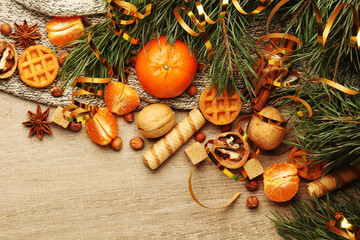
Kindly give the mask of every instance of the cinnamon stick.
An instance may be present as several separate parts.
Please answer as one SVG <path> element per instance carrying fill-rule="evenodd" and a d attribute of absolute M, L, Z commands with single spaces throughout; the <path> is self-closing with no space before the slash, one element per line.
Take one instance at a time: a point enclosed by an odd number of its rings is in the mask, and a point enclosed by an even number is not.
<path fill-rule="evenodd" d="M 264 87 L 260 89 L 256 98 L 253 99 L 254 106 L 252 107 L 256 110 L 259 111 L 263 108 L 267 101 L 270 96 L 273 86 L 272 84 L 268 84 L 268 80 L 266 79 L 270 79 L 273 81 L 280 81 L 287 76 L 288 72 L 288 68 L 286 67 L 281 67 L 268 64 L 265 67 L 262 72 L 262 76 L 259 78 L 263 81 L 265 81 L 265 89 Z M 283 46 L 283 48 L 289 49 L 293 50 L 296 46 L 296 43 L 290 40 L 284 39 Z M 281 38 L 277 38 L 272 41 L 279 46 Z M 276 55 L 280 58 L 281 58 L 288 55 L 278 54 Z M 273 45 L 271 49 L 275 49 Z"/>

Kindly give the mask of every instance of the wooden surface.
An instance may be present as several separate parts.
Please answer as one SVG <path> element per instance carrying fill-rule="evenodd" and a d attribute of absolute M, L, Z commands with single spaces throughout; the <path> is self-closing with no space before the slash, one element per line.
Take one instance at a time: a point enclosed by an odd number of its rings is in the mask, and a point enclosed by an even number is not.
<path fill-rule="evenodd" d="M 212 210 L 202 208 L 193 201 L 188 190 L 188 177 L 193 166 L 184 151 L 196 141 L 192 138 L 158 169 L 153 172 L 144 164 L 141 157 L 154 141 L 146 140 L 145 149 L 138 151 L 132 150 L 128 143 L 130 139 L 139 135 L 135 123 L 128 124 L 120 117 L 116 117 L 119 127 L 118 134 L 123 138 L 123 147 L 118 153 L 107 147 L 98 146 L 89 139 L 84 128 L 78 133 L 63 129 L 56 125 L 52 125 L 53 136 L 45 135 L 41 143 L 36 136 L 28 138 L 30 128 L 20 124 L 28 119 L 27 110 L 35 111 L 37 104 L 0 92 L 0 219 L 0 239 L 184 239 L 280 239 L 271 220 L 271 211 L 280 210 L 288 212 L 288 203 L 280 204 L 269 201 L 263 192 L 263 185 L 261 180 L 259 190 L 253 193 L 247 191 L 243 183 L 235 182 L 223 174 L 209 161 L 201 165 L 195 172 L 193 178 L 194 192 L 202 203 L 209 206 L 220 206 L 229 200 L 237 191 L 241 192 L 240 197 L 228 208 Z M 288 162 L 287 154 L 280 156 L 260 156 L 264 169 L 275 162 Z M 246 198 L 251 195 L 255 195 L 261 200 L 258 209 L 251 210 L 246 207 Z M 207 139 L 214 138 L 221 131 L 208 122 L 202 130 L 208 135 Z M 305 182 L 301 182 L 301 186 L 298 196 L 305 196 Z M 187 112 L 176 112 L 177 123 Z M 51 107 L 50 117 L 56 109 Z M 41 105 L 43 111 L 48 107 Z"/>

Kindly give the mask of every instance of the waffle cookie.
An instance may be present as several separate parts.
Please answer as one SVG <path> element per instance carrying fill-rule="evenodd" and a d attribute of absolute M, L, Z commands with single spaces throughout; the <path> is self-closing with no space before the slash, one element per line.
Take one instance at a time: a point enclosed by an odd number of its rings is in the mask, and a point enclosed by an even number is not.
<path fill-rule="evenodd" d="M 18 69 L 19 75 L 22 81 L 29 86 L 36 88 L 43 88 L 49 85 L 54 81 L 57 76 L 59 69 L 59 64 L 56 55 L 48 48 L 44 46 L 39 45 L 35 45 L 30 47 L 26 49 L 20 57 L 18 63 Z"/>
<path fill-rule="evenodd" d="M 241 110 L 241 102 L 240 95 L 235 91 L 232 96 L 228 96 L 227 88 L 223 94 L 220 98 L 215 97 L 217 88 L 216 87 L 210 88 L 210 85 L 200 94 L 199 105 L 200 109 L 206 119 L 212 123 L 216 125 L 225 125 L 230 123 L 234 121 L 239 114 Z"/>

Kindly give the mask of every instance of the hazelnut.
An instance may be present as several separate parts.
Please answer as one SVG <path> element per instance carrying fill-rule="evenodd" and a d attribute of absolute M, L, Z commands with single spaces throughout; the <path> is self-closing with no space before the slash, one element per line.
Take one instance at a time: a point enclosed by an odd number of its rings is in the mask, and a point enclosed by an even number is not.
<path fill-rule="evenodd" d="M 58 58 L 58 59 L 60 66 L 63 66 L 64 63 L 66 58 L 68 57 L 69 53 L 70 52 L 64 52 L 60 54 Z"/>
<path fill-rule="evenodd" d="M 133 67 L 135 67 L 137 58 L 137 56 L 131 56 L 129 60 L 129 65 Z"/>
<path fill-rule="evenodd" d="M 221 132 L 230 132 L 232 129 L 232 124 L 231 123 L 226 125 L 221 125 L 220 128 Z"/>
<path fill-rule="evenodd" d="M 142 138 L 140 137 L 134 137 L 136 138 L 132 138 L 130 141 L 130 146 L 135 150 L 139 150 L 143 148 L 144 144 L 144 142 Z"/>
<path fill-rule="evenodd" d="M 11 27 L 8 23 L 3 23 L 1 26 L 1 32 L 2 34 L 7 36 L 8 35 L 12 32 L 12 28 Z"/>
<path fill-rule="evenodd" d="M 245 183 L 245 187 L 250 191 L 256 191 L 258 188 L 258 182 L 256 181 L 248 181 Z"/>
<path fill-rule="evenodd" d="M 51 88 L 51 92 L 52 96 L 57 97 L 62 96 L 64 91 L 64 89 L 63 89 L 59 86 L 55 86 Z"/>
<path fill-rule="evenodd" d="M 70 122 L 69 126 L 68 128 L 72 131 L 77 132 L 81 130 L 82 126 L 82 124 L 78 123 Z"/>
<path fill-rule="evenodd" d="M 255 208 L 259 205 L 259 201 L 257 197 L 255 196 L 249 196 L 247 199 L 247 204 L 246 202 L 247 207 L 253 209 L 251 208 Z"/>
<path fill-rule="evenodd" d="M 117 136 L 112 140 L 110 145 L 113 150 L 119 151 L 122 147 L 122 141 L 121 137 Z"/>
<path fill-rule="evenodd" d="M 134 118 L 134 114 L 131 112 L 132 113 L 128 113 L 124 115 L 124 120 L 127 122 L 133 122 Z"/>
<path fill-rule="evenodd" d="M 193 85 L 190 85 L 188 89 L 185 91 L 191 96 L 195 96 L 197 93 L 197 87 Z"/>
<path fill-rule="evenodd" d="M 194 137 L 196 141 L 201 142 L 199 143 L 203 142 L 206 138 L 206 134 L 203 132 L 200 132 L 196 133 Z"/>

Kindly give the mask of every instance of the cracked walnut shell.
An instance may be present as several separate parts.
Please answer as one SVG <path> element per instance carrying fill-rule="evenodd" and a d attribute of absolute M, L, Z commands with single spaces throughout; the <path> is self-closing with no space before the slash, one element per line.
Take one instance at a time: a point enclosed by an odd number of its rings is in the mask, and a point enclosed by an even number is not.
<path fill-rule="evenodd" d="M 17 52 L 14 46 L 11 44 L 5 41 L 0 41 L 0 79 L 4 79 L 9 77 L 12 76 L 15 71 L 17 66 L 18 56 Z"/>
<path fill-rule="evenodd" d="M 230 169 L 237 169 L 244 165 L 248 158 L 250 153 L 250 149 L 249 144 L 242 139 L 239 133 L 233 132 L 226 132 L 217 136 L 214 142 L 213 147 L 213 153 L 216 159 L 224 166 Z"/>

